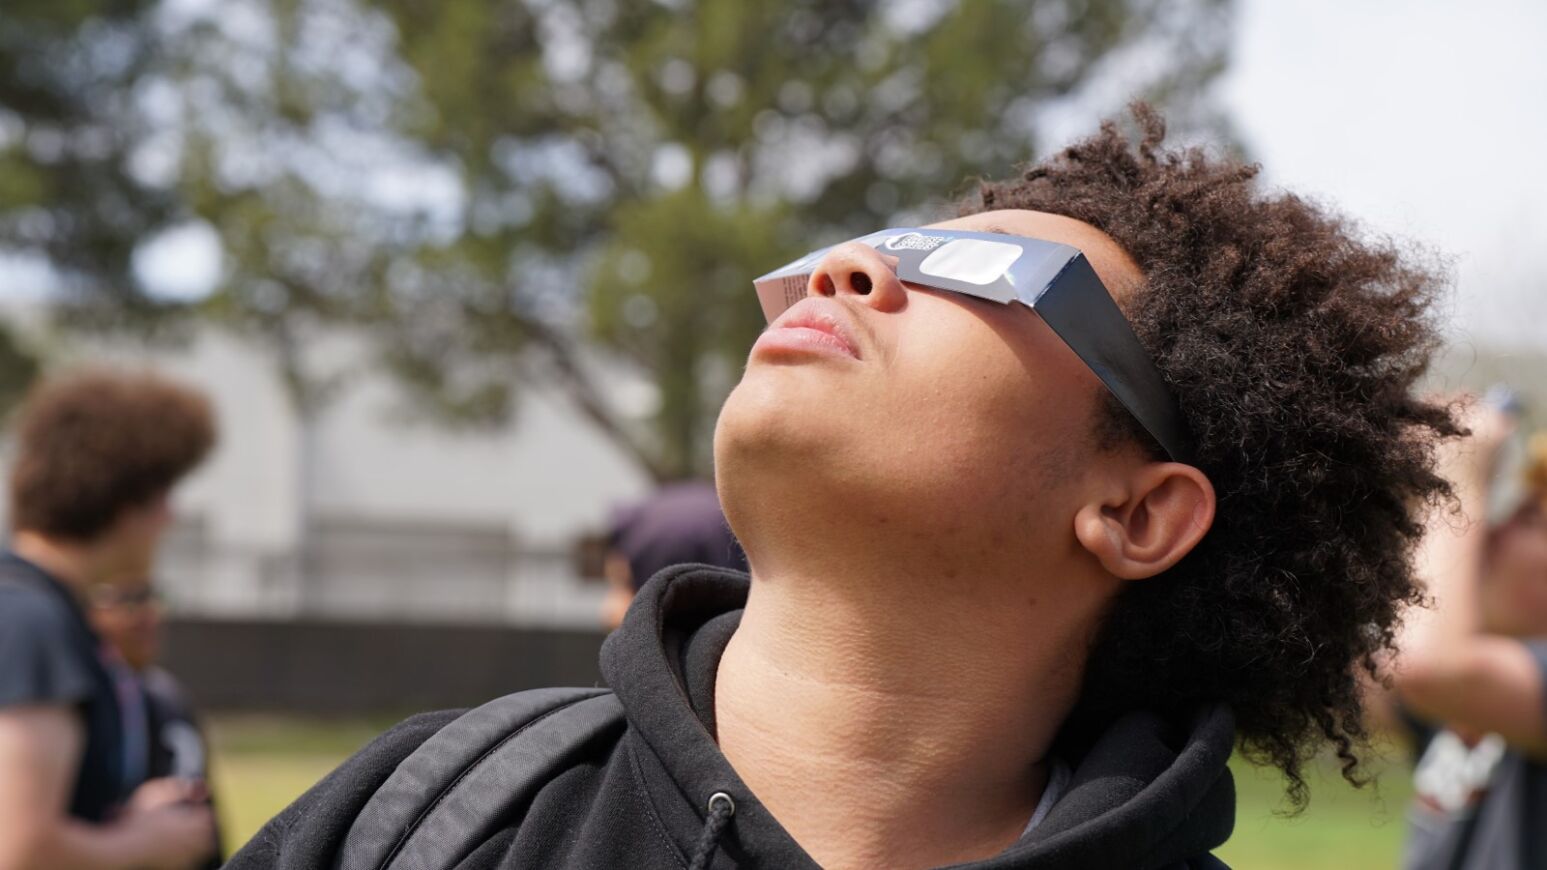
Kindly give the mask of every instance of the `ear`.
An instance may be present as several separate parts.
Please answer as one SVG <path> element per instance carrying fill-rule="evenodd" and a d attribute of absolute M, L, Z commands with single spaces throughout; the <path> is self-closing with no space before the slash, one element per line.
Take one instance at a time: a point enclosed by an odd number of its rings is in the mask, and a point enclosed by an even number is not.
<path fill-rule="evenodd" d="M 158 537 L 171 523 L 173 518 L 169 492 L 163 491 L 152 496 L 144 501 L 121 508 L 111 523 L 96 540 L 110 548 L 116 547 L 119 542 L 137 541 L 147 536 Z"/>
<path fill-rule="evenodd" d="M 1074 528 L 1076 537 L 1084 548 L 1094 555 L 1108 573 L 1123 580 L 1146 579 L 1170 569 L 1197 545 L 1212 525 L 1216 504 L 1215 492 L 1206 476 L 1196 467 L 1172 462 L 1145 464 L 1103 500 L 1090 502 L 1076 511 Z"/>
<path fill-rule="evenodd" d="M 170 524 L 172 517 L 170 491 L 160 491 L 143 502 L 123 508 L 118 519 L 122 526 L 140 530 L 148 528 L 155 530 Z"/>

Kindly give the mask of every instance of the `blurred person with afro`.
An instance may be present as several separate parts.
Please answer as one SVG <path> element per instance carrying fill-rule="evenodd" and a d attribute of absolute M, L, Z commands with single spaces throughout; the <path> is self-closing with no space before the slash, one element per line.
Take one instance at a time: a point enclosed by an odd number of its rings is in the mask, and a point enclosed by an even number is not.
<path fill-rule="evenodd" d="M 1391 646 L 1401 611 L 1421 598 L 1411 559 L 1423 529 L 1414 509 L 1450 491 L 1433 467 L 1435 444 L 1459 431 L 1448 407 L 1413 395 L 1438 339 L 1430 307 L 1442 284 L 1424 266 L 1302 198 L 1255 187 L 1256 169 L 1194 149 L 1166 150 L 1161 118 L 1139 106 L 1137 143 L 1112 124 L 1007 181 L 982 183 L 953 219 L 841 243 L 790 264 L 810 272 L 783 285 L 787 305 L 757 341 L 715 430 L 716 487 L 751 574 L 695 566 L 664 571 L 646 584 L 601 653 L 609 688 L 515 693 L 471 712 L 416 716 L 383 736 L 280 814 L 233 861 L 233 868 L 795 867 L 1208 868 L 1234 826 L 1233 747 L 1284 772 L 1293 802 L 1305 801 L 1305 762 L 1329 743 L 1353 775 L 1365 734 L 1358 672 Z M 1041 287 L 1063 305 L 1004 304 L 964 285 L 999 286 L 1021 266 L 1050 269 L 1051 281 L 1007 290 L 1013 299 Z"/>
<path fill-rule="evenodd" d="M 205 457 L 215 441 L 215 424 L 207 399 L 195 391 L 153 375 L 90 370 L 44 381 L 27 396 L 15 420 L 9 480 L 11 541 L 0 561 L 0 868 L 186 868 L 205 863 L 215 851 L 214 823 L 202 781 L 150 776 L 137 685 L 116 668 L 117 656 L 90 626 L 86 609 L 93 598 L 112 593 L 128 578 L 146 577 L 170 518 L 169 491 Z"/>
<path fill-rule="evenodd" d="M 1395 696 L 1416 745 L 1415 794 L 1403 866 L 1415 870 L 1493 870 L 1547 866 L 1547 432 L 1529 441 L 1523 496 L 1492 525 L 1486 522 L 1493 488 L 1506 488 L 1495 467 L 1516 421 L 1480 402 L 1468 410 L 1469 439 L 1446 446 L 1441 466 L 1460 500 L 1459 511 L 1434 509 L 1418 562 L 1432 606 L 1408 619 L 1392 673 Z"/>

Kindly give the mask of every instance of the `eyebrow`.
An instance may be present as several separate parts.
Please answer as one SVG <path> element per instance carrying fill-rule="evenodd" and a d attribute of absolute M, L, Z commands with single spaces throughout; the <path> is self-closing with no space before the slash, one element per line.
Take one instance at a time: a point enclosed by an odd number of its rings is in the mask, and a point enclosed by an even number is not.
<path fill-rule="evenodd" d="M 1000 226 L 991 224 L 984 227 L 981 231 L 984 232 L 1002 235 L 1017 235 Z"/>

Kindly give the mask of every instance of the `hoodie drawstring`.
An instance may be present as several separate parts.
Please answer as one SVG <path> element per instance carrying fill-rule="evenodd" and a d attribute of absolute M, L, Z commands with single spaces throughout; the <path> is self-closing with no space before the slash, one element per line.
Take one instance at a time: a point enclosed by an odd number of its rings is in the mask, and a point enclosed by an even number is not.
<path fill-rule="evenodd" d="M 726 792 L 715 792 L 709 799 L 707 805 L 707 815 L 688 870 L 708 870 L 709 864 L 718 847 L 720 838 L 735 811 L 734 800 Z"/>

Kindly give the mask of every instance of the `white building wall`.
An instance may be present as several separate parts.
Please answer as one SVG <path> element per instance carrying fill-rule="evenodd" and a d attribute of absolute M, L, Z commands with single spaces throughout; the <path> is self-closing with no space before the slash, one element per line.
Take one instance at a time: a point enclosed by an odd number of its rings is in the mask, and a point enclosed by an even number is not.
<path fill-rule="evenodd" d="M 293 609 L 297 579 L 294 555 L 303 534 L 302 490 L 299 465 L 302 435 L 287 395 L 264 355 L 242 342 L 204 334 L 183 352 L 150 354 L 119 350 L 113 354 L 150 366 L 198 386 L 210 396 L 217 412 L 221 438 L 210 458 L 176 493 L 174 503 L 182 526 L 195 531 L 175 536 L 167 548 L 165 579 L 175 600 L 191 609 L 222 614 L 286 613 Z"/>
<path fill-rule="evenodd" d="M 97 345 L 69 348 L 73 360 L 151 366 L 201 387 L 213 398 L 222 435 L 214 455 L 175 493 L 176 528 L 164 548 L 160 579 L 173 606 L 183 612 L 225 616 L 385 618 L 563 625 L 594 625 L 602 588 L 578 576 L 576 553 L 581 538 L 602 532 L 613 508 L 646 493 L 650 479 L 558 395 L 535 389 L 526 391 L 510 424 L 493 430 L 452 431 L 402 419 L 391 387 L 378 379 L 358 378 L 310 421 L 299 418 L 268 355 L 258 347 L 211 330 L 183 349 L 154 351 Z M 349 355 L 342 341 L 328 353 Z"/>

